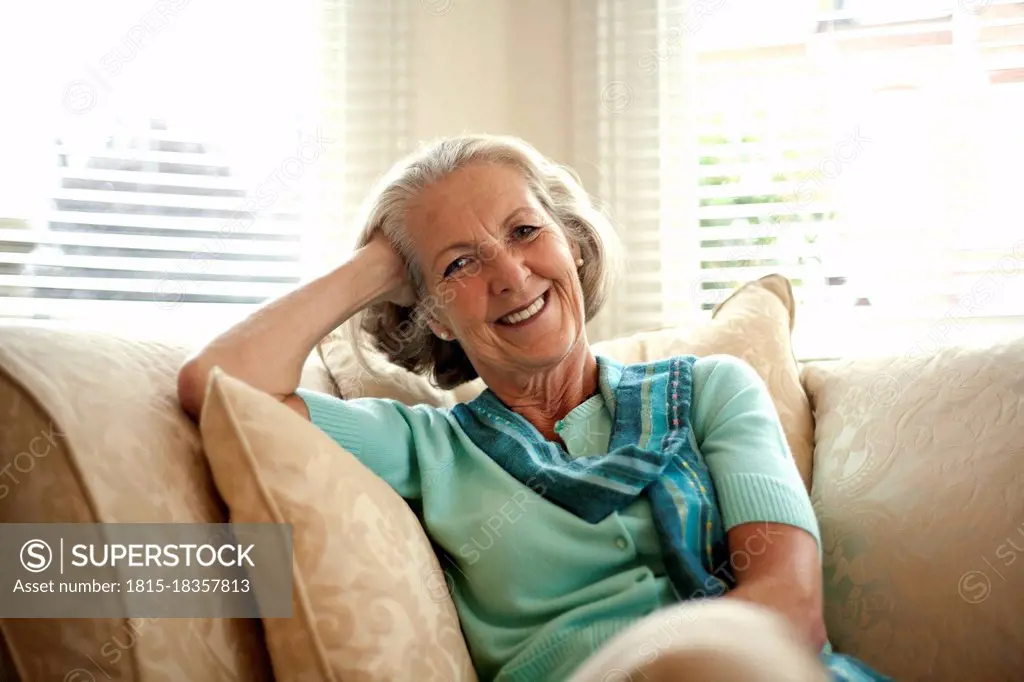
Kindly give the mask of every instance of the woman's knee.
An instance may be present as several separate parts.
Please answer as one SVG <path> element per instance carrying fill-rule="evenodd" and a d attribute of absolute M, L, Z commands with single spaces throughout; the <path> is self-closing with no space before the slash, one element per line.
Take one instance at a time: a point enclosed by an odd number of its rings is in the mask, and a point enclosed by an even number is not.
<path fill-rule="evenodd" d="M 571 682 L 678 682 L 682 680 L 702 680 L 721 682 L 756 680 L 798 682 L 824 682 L 828 676 L 818 657 L 807 648 L 793 628 L 780 616 L 762 607 L 726 599 L 713 599 L 686 603 L 654 613 L 610 641 L 585 663 L 572 678 Z"/>

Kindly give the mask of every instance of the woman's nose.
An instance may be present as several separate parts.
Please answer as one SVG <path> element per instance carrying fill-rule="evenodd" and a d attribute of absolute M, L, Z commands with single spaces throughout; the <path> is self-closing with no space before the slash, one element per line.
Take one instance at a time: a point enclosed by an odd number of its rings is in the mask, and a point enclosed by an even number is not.
<path fill-rule="evenodd" d="M 523 255 L 515 250 L 505 249 L 498 249 L 490 260 L 490 284 L 492 293 L 497 295 L 507 293 L 514 293 L 524 290 L 531 273 L 524 260 Z"/>

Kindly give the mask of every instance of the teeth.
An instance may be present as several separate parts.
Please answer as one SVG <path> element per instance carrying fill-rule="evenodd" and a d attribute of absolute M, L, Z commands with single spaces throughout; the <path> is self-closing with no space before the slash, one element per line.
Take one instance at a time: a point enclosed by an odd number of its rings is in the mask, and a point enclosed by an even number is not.
<path fill-rule="evenodd" d="M 519 312 L 514 313 L 501 318 L 501 321 L 508 324 L 515 324 L 528 319 L 540 311 L 544 304 L 544 298 L 542 295 L 527 308 Z"/>

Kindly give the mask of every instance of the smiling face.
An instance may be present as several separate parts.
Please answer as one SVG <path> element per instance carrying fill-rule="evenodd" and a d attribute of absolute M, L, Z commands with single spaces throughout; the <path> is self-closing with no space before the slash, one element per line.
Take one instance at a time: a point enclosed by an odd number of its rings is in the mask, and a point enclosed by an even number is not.
<path fill-rule="evenodd" d="M 487 374 L 549 369 L 584 344 L 585 307 L 576 264 L 580 252 L 533 195 L 520 171 L 502 164 L 473 163 L 426 187 L 409 206 L 406 216 L 408 235 L 426 286 L 432 332 L 458 341 L 478 372 L 487 380 Z"/>

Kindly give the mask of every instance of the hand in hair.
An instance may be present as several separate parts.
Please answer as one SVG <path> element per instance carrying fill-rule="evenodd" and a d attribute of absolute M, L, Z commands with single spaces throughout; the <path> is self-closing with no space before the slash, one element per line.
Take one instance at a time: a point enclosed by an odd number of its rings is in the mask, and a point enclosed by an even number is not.
<path fill-rule="evenodd" d="M 416 294 L 412 283 L 408 277 L 404 262 L 382 231 L 374 235 L 363 249 L 385 283 L 385 293 L 377 300 L 391 302 L 399 306 L 408 307 L 413 305 L 416 300 Z"/>

